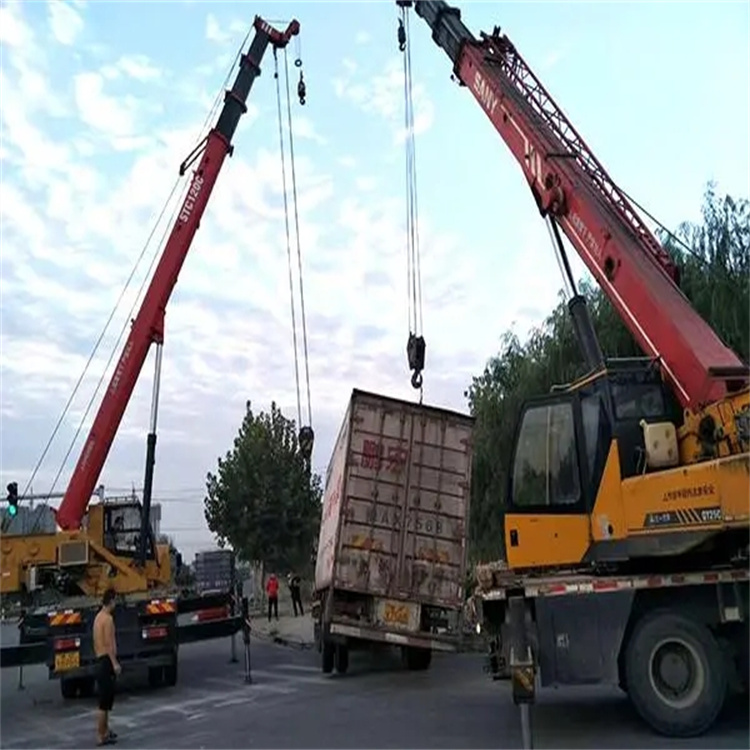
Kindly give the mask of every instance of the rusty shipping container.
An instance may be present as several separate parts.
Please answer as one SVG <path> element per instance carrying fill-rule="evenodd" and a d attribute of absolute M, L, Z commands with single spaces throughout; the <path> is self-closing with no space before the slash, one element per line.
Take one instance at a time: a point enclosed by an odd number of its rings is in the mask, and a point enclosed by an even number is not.
<path fill-rule="evenodd" d="M 472 455 L 473 418 L 463 414 L 354 390 L 330 460 L 326 478 L 315 574 L 316 604 L 316 636 L 325 672 L 346 670 L 349 647 L 377 641 L 404 646 L 406 662 L 414 668 L 427 668 L 432 650 L 455 650 L 458 636 L 457 615 L 463 603 Z"/>

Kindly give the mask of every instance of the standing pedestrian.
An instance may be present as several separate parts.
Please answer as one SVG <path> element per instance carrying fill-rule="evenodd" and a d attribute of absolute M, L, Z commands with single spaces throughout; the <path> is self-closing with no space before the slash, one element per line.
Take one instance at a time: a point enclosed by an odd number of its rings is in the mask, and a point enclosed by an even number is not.
<path fill-rule="evenodd" d="M 102 607 L 95 617 L 93 627 L 93 639 L 94 651 L 97 662 L 97 680 L 99 700 L 99 708 L 97 722 L 98 746 L 115 744 L 117 740 L 117 734 L 109 729 L 109 713 L 112 709 L 114 701 L 116 677 L 121 673 L 121 667 L 117 659 L 116 635 L 113 614 L 115 607 L 115 589 L 109 588 L 104 594 L 102 601 Z"/>
<path fill-rule="evenodd" d="M 279 582 L 275 574 L 273 572 L 269 577 L 266 586 L 266 592 L 268 599 L 268 621 L 271 622 L 273 612 L 277 621 L 279 620 L 278 609 L 278 604 Z"/>
<path fill-rule="evenodd" d="M 304 614 L 301 596 L 301 580 L 299 576 L 293 573 L 289 573 L 289 584 L 293 607 L 294 615 L 296 618 L 299 608 L 299 616 Z"/>

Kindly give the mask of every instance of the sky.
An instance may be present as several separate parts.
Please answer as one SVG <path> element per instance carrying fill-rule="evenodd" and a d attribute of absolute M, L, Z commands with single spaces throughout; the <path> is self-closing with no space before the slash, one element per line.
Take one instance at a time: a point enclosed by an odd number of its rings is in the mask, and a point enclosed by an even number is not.
<path fill-rule="evenodd" d="M 289 64 L 315 449 L 314 466 L 323 474 L 353 387 L 413 400 L 406 357 L 407 305 L 402 58 L 397 46 L 395 2 L 146 2 L 0 1 L 0 475 L 24 490 L 133 267 L 137 270 L 33 482 L 34 493 L 63 492 L 105 387 L 84 416 L 116 345 L 162 238 L 175 203 L 167 201 L 181 162 L 199 140 L 255 14 L 284 25 L 294 14 L 302 33 L 279 59 L 282 85 L 285 60 Z M 749 198 L 750 5 L 746 2 L 558 2 L 461 3 L 463 20 L 474 33 L 500 25 L 617 183 L 669 228 L 698 219 L 705 184 L 714 179 L 720 192 Z M 187 558 L 214 543 L 202 517 L 206 475 L 231 446 L 249 400 L 257 411 L 276 401 L 289 418 L 297 412 L 273 56 L 268 52 L 235 136 L 233 157 L 226 161 L 168 306 L 162 375 L 154 498 L 163 505 L 162 531 L 171 534 Z M 465 391 L 510 328 L 525 336 L 554 306 L 563 283 L 548 236 L 515 159 L 468 91 L 451 81 L 452 66 L 420 18 L 412 17 L 411 30 L 424 330 L 427 347 L 424 402 L 466 411 Z M 102 473 L 101 481 L 110 495 L 142 487 L 153 372 L 153 353 L 147 359 Z M 306 105 L 296 103 L 297 56 L 308 88 Z M 584 271 L 571 250 L 577 276 Z"/>

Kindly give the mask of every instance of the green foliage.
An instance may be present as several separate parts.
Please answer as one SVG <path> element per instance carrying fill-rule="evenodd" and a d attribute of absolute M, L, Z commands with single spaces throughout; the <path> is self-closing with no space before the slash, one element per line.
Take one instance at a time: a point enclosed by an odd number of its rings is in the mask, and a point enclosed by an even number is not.
<path fill-rule="evenodd" d="M 524 399 L 548 392 L 552 384 L 568 382 L 583 374 L 585 370 L 563 297 L 541 326 L 532 331 L 527 341 L 523 342 L 511 331 L 503 336 L 499 353 L 490 359 L 481 375 L 474 377 L 466 393 L 471 411 L 477 418 L 472 487 L 472 508 L 470 528 L 470 555 L 473 562 L 500 558 L 503 553 L 502 523 L 509 468 L 517 417 Z M 680 267 L 681 287 L 696 309 L 746 362 L 750 354 L 750 204 L 747 200 L 717 197 L 714 185 L 709 184 L 704 199 L 702 224 L 682 224 L 675 235 L 661 234 L 660 238 Z M 579 291 L 586 296 L 603 352 L 609 357 L 643 356 L 639 348 L 602 291 L 589 282 L 579 283 Z"/>
<path fill-rule="evenodd" d="M 219 546 L 231 545 L 242 560 L 262 563 L 278 572 L 290 569 L 302 570 L 308 565 L 317 533 L 321 510 L 322 487 L 321 478 L 316 474 L 310 475 L 308 464 L 298 451 L 296 426 L 272 402 L 270 413 L 252 414 L 251 403 L 247 402 L 246 413 L 231 451 L 218 460 L 217 474 L 208 473 L 205 515 L 209 528 L 218 538 Z"/>

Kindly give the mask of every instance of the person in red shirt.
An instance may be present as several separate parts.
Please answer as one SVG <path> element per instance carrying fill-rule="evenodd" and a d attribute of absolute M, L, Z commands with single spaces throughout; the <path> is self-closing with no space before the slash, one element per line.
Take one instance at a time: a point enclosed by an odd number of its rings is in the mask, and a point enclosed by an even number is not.
<path fill-rule="evenodd" d="M 268 601 L 268 621 L 271 622 L 272 616 L 272 611 L 277 621 L 279 619 L 278 610 L 278 602 L 279 582 L 275 574 L 272 573 L 269 577 L 266 586 L 266 590 Z"/>

